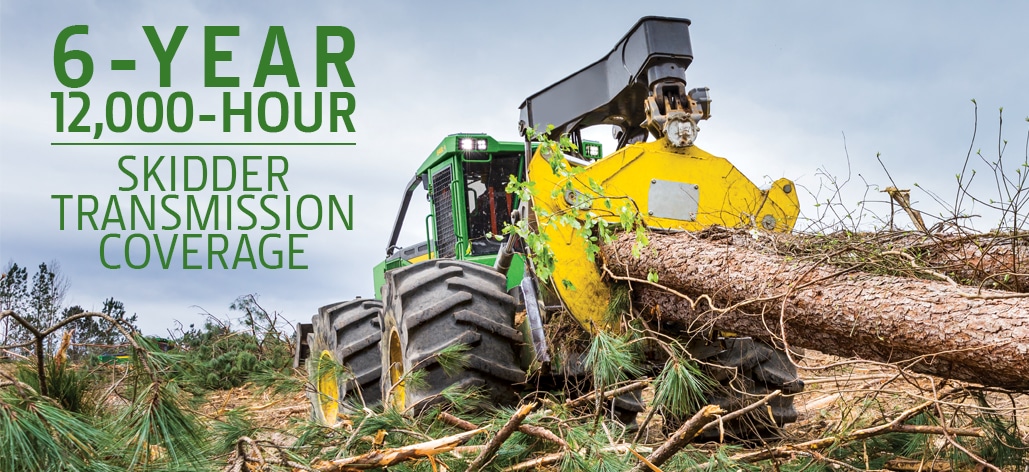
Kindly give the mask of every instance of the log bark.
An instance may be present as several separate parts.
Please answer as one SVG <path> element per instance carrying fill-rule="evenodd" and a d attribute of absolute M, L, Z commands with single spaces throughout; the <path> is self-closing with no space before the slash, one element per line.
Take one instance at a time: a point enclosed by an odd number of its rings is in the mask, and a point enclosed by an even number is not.
<path fill-rule="evenodd" d="M 815 349 L 829 354 L 900 364 L 915 371 L 985 385 L 1023 391 L 1029 390 L 1029 298 L 1010 298 L 1013 293 L 989 290 L 975 291 L 973 296 L 946 282 L 875 275 L 828 266 L 816 258 L 791 258 L 778 255 L 765 235 L 756 239 L 748 233 L 724 230 L 695 233 L 654 234 L 638 259 L 631 255 L 633 240 L 629 234 L 602 248 L 605 264 L 615 277 L 635 279 L 633 300 L 649 318 L 678 323 L 686 332 L 699 333 L 716 328 L 756 337 L 779 337 L 783 335 L 791 346 Z M 676 290 L 692 301 L 645 282 L 650 271 L 656 271 L 660 285 Z"/>
<path fill-rule="evenodd" d="M 921 237 L 914 243 L 903 248 L 907 253 L 916 256 L 922 256 L 929 267 L 953 277 L 957 282 L 994 289 L 1026 293 L 1029 289 L 1029 248 L 1026 244 L 1026 235 L 990 234 L 986 235 L 970 235 Z"/>
<path fill-rule="evenodd" d="M 1017 292 L 1029 292 L 1029 233 L 985 233 L 981 234 L 901 232 L 883 233 L 849 233 L 815 237 L 797 234 L 772 234 L 781 253 L 807 254 L 825 250 L 827 246 L 844 247 L 837 253 L 837 260 L 844 260 L 849 257 L 864 258 L 872 257 L 893 258 L 901 254 L 916 260 L 919 266 L 946 275 L 959 283 L 971 286 Z M 906 265 L 905 261 L 894 261 L 893 266 Z"/>

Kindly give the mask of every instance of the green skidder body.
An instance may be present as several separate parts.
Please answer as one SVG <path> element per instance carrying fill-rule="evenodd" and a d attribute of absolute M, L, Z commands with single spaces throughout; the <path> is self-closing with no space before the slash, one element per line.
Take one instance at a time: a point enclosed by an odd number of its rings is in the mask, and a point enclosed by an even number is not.
<path fill-rule="evenodd" d="M 426 260 L 439 259 L 456 259 L 492 266 L 507 237 L 503 232 L 505 225 L 511 221 L 511 214 L 520 204 L 517 197 L 505 191 L 512 178 L 524 179 L 525 142 L 502 142 L 484 134 L 455 134 L 444 138 L 419 168 L 415 177 L 408 186 L 394 229 L 385 260 L 373 269 L 375 295 L 381 298 L 381 288 L 385 281 L 385 272 Z M 424 220 L 425 241 L 400 248 L 396 244 L 413 193 L 419 185 L 426 190 L 431 210 Z M 507 289 L 515 288 L 524 276 L 524 258 L 516 253 L 507 272 Z M 597 156 L 601 155 L 600 144 L 590 142 Z"/>

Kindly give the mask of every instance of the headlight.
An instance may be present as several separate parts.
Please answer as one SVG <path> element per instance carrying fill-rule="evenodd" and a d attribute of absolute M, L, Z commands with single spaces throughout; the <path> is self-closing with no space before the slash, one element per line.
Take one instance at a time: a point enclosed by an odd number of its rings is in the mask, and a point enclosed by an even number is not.
<path fill-rule="evenodd" d="M 486 151 L 488 147 L 488 143 L 487 139 L 466 137 L 459 139 L 459 149 L 465 151 Z"/>

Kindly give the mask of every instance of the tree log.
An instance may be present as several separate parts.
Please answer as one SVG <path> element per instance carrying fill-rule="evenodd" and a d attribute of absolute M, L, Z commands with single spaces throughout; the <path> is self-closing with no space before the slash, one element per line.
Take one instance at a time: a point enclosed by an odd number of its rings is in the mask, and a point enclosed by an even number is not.
<path fill-rule="evenodd" d="M 977 287 L 1029 293 L 1029 234 L 999 233 L 994 232 L 981 234 L 901 232 L 882 233 L 846 233 L 818 236 L 795 234 L 773 234 L 779 253 L 796 255 L 824 253 L 828 249 L 836 252 L 835 261 L 842 261 L 857 258 L 875 259 L 882 258 L 876 265 L 881 269 L 891 266 L 904 272 L 910 272 L 907 261 L 899 260 L 892 263 L 888 261 L 902 255 L 917 261 L 919 266 L 950 277 L 958 283 Z"/>
<path fill-rule="evenodd" d="M 1029 390 L 1029 300 L 1008 292 L 989 290 L 975 291 L 973 296 L 948 283 L 910 278 L 875 275 L 829 266 L 814 258 L 794 259 L 776 254 L 773 238 L 736 231 L 718 229 L 698 233 L 654 234 L 638 259 L 631 255 L 633 240 L 629 234 L 602 248 L 605 264 L 615 278 L 634 279 L 634 302 L 651 319 L 678 323 L 688 333 L 708 332 L 713 328 L 761 338 L 782 337 L 792 346 L 814 349 L 830 354 L 900 364 L 915 371 L 984 385 L 1023 391 Z M 645 281 L 652 270 L 658 275 L 658 283 L 691 299 L 676 295 Z"/>

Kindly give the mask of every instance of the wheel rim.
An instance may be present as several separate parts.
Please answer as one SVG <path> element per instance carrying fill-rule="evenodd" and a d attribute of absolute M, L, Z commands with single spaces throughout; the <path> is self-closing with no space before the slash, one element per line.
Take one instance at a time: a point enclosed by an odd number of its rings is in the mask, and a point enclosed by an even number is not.
<path fill-rule="evenodd" d="M 391 330 L 389 341 L 389 358 L 390 366 L 389 371 L 392 390 L 392 403 L 396 408 L 401 409 L 406 408 L 406 391 L 403 379 L 404 374 L 402 349 L 399 334 L 395 328 Z"/>
<path fill-rule="evenodd" d="M 335 366 L 335 362 L 331 353 L 327 350 L 323 350 L 320 355 L 317 365 L 317 381 L 318 405 L 323 418 L 327 425 L 332 425 L 336 423 L 338 419 L 339 407 L 339 386 Z"/>

